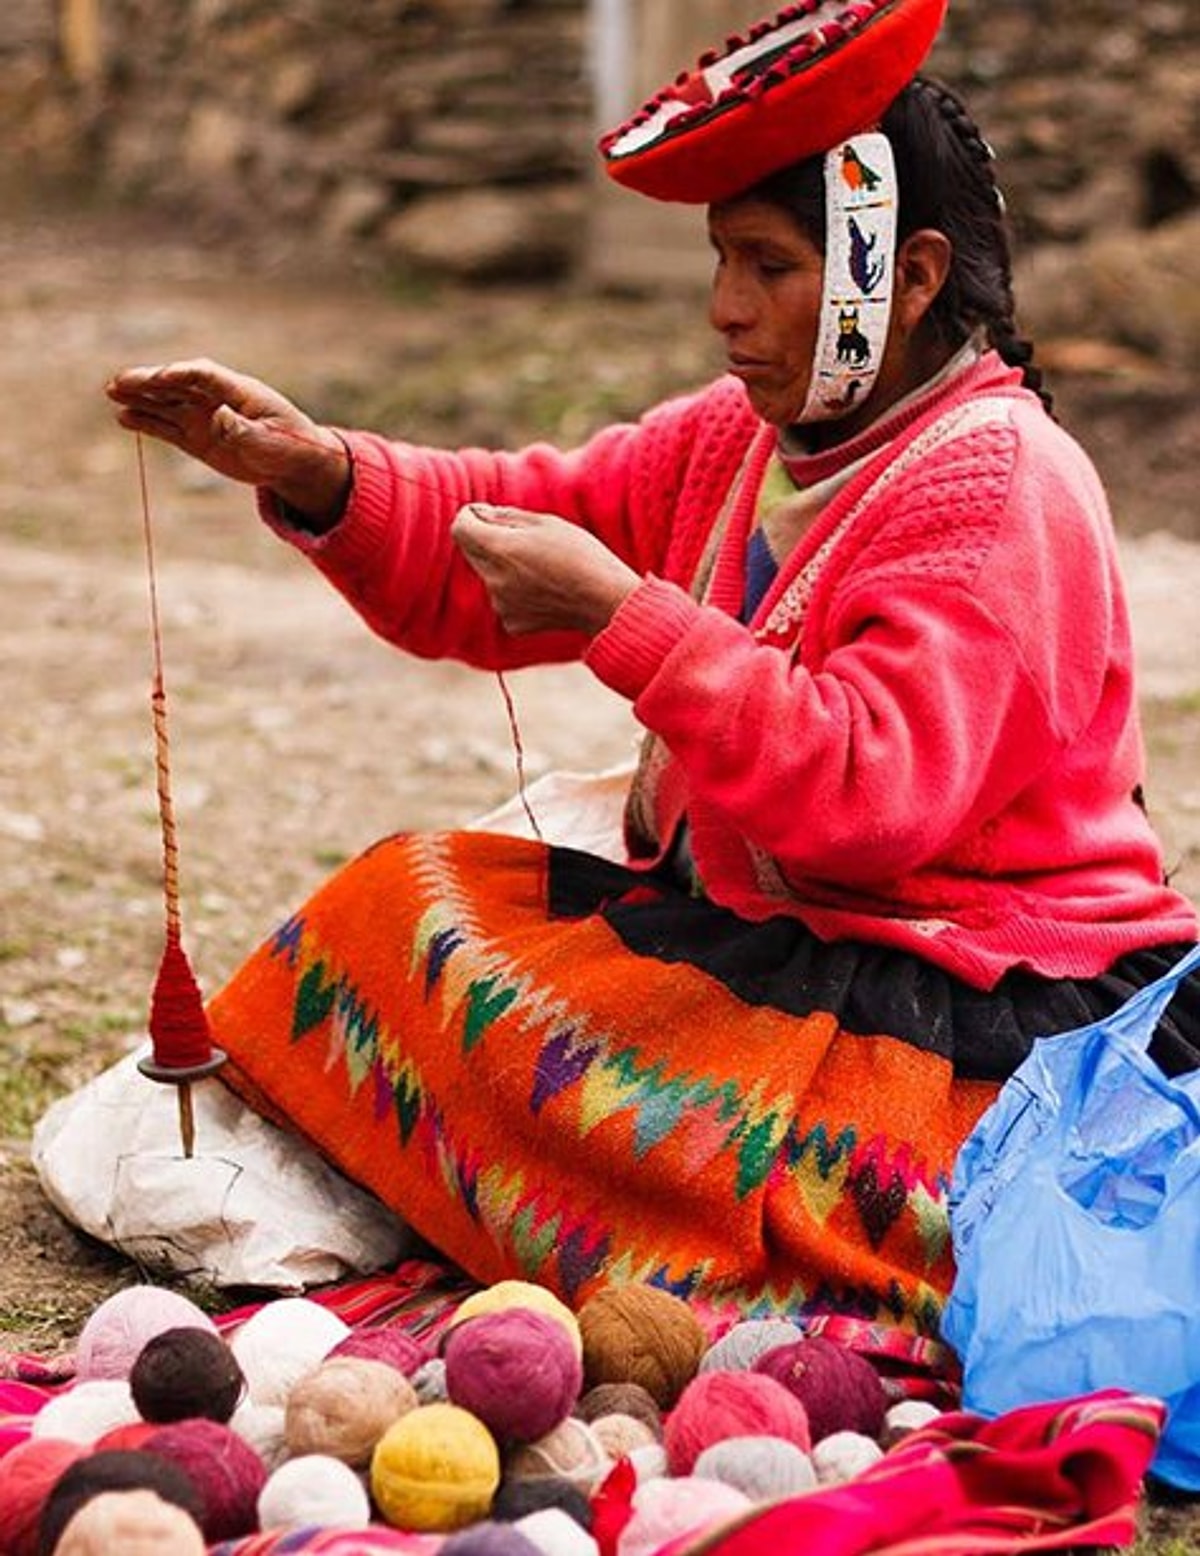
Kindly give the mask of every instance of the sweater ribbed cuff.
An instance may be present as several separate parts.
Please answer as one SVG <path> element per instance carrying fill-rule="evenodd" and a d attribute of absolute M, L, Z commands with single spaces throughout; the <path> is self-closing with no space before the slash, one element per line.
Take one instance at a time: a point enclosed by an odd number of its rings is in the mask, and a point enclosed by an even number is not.
<path fill-rule="evenodd" d="M 282 539 L 304 554 L 325 559 L 351 562 L 360 557 L 368 557 L 377 552 L 381 538 L 388 527 L 388 516 L 392 507 L 395 476 L 384 450 L 383 442 L 369 434 L 338 431 L 352 460 L 352 483 L 344 514 L 333 527 L 321 534 L 313 534 L 289 522 L 283 505 L 269 488 L 258 488 L 256 493 L 259 516 Z"/>
<path fill-rule="evenodd" d="M 583 660 L 602 682 L 629 701 L 635 701 L 650 683 L 668 655 L 688 631 L 700 608 L 692 597 L 676 585 L 650 575 L 620 605 L 606 628 L 594 637 Z"/>

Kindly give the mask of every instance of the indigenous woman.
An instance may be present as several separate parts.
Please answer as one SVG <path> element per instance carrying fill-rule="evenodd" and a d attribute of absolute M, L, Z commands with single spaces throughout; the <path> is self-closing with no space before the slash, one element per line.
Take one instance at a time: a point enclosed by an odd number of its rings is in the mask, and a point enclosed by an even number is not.
<path fill-rule="evenodd" d="M 945 1199 L 957 1147 L 1036 1038 L 1093 1020 L 1169 967 L 1197 938 L 1196 912 L 1164 879 L 1162 853 L 1139 799 L 1143 773 L 1129 622 L 1106 499 L 1085 454 L 1054 420 L 1014 321 L 1009 250 L 990 151 L 957 96 L 916 73 L 941 19 L 935 0 L 856 0 L 849 7 L 794 5 L 667 90 L 601 144 L 611 173 L 654 197 L 706 203 L 715 262 L 710 321 L 727 345 L 728 374 L 574 450 L 442 451 L 319 426 L 261 382 L 205 361 L 123 371 L 108 388 L 122 420 L 258 487 L 263 519 L 319 568 L 374 630 L 405 651 L 496 669 L 576 659 L 629 702 L 646 735 L 626 806 L 624 862 L 492 833 L 404 834 L 376 843 L 281 925 L 211 1004 L 210 1017 L 243 1096 L 297 1128 L 477 1280 L 536 1279 L 578 1304 L 603 1283 L 649 1281 L 746 1312 L 845 1313 L 932 1334 L 952 1275 Z M 1200 1058 L 1200 987 L 1177 997 L 1154 1051 L 1175 1072 Z"/>

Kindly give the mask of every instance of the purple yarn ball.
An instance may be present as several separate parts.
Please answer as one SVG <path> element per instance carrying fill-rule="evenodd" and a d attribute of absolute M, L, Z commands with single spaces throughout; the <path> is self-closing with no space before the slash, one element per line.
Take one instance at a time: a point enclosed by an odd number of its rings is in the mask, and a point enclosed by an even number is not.
<path fill-rule="evenodd" d="M 484 1521 L 451 1535 L 440 1547 L 438 1556 L 542 1556 L 540 1548 L 526 1536 L 511 1525 L 502 1522 Z"/>
<path fill-rule="evenodd" d="M 450 1401 L 474 1414 L 502 1442 L 530 1443 L 548 1434 L 569 1415 L 582 1389 L 582 1360 L 561 1321 L 529 1308 L 512 1307 L 472 1318 L 449 1330 L 444 1346 L 446 1388 Z"/>
<path fill-rule="evenodd" d="M 753 1363 L 752 1372 L 774 1378 L 802 1403 L 808 1416 L 813 1444 L 839 1431 L 851 1431 L 878 1441 L 889 1401 L 881 1379 L 866 1357 L 825 1337 L 813 1336 L 771 1349 Z"/>

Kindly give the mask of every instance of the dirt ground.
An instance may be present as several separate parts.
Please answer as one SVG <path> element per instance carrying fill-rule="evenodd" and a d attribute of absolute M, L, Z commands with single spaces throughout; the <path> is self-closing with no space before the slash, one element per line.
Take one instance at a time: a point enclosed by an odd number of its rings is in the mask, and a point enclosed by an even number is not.
<path fill-rule="evenodd" d="M 117 365 L 206 353 L 260 374 L 322 415 L 445 442 L 575 437 L 665 391 L 698 383 L 715 362 L 697 299 L 589 298 L 583 291 L 445 293 L 351 277 L 299 278 L 271 254 L 215 254 L 129 219 L 25 211 L 0 230 L 0 684 L 0 1325 L 0 1344 L 50 1351 L 69 1341 L 96 1299 L 133 1275 L 127 1263 L 73 1232 L 45 1205 L 28 1162 L 28 1131 L 47 1101 L 105 1066 L 138 1039 L 162 945 L 162 890 L 149 703 L 149 617 L 134 443 L 112 423 L 100 386 Z M 374 640 L 311 572 L 256 525 L 244 494 L 156 447 L 148 458 L 171 722 L 186 945 L 202 985 L 214 989 L 249 948 L 336 864 L 389 830 L 460 822 L 515 790 L 514 748 L 495 679 L 405 660 Z M 1129 434 L 1105 403 L 1103 446 L 1092 450 L 1115 488 L 1137 635 L 1150 757 L 1149 801 L 1184 889 L 1200 894 L 1200 549 L 1164 526 L 1181 486 L 1178 458 L 1168 470 L 1152 442 Z M 511 678 L 529 777 L 553 767 L 594 768 L 629 754 L 634 736 L 625 709 L 574 669 Z M 1058 383 L 1065 419 L 1086 443 L 1095 377 L 1065 373 Z"/>

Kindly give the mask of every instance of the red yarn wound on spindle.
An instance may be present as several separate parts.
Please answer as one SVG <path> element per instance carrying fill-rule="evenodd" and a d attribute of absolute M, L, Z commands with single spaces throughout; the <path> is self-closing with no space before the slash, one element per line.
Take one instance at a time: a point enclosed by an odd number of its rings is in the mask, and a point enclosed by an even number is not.
<path fill-rule="evenodd" d="M 187 957 L 177 936 L 169 932 L 151 999 L 149 1026 L 155 1064 L 167 1069 L 186 1069 L 205 1065 L 214 1057 L 211 1033 L 201 993 Z"/>

